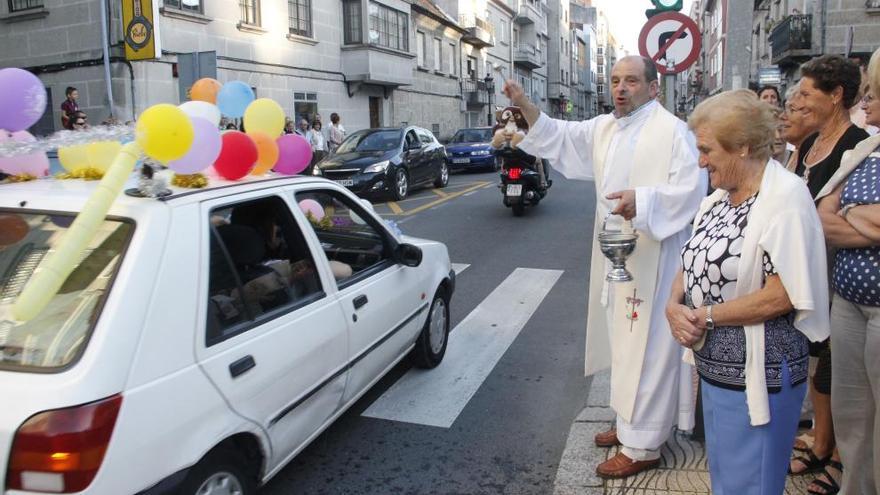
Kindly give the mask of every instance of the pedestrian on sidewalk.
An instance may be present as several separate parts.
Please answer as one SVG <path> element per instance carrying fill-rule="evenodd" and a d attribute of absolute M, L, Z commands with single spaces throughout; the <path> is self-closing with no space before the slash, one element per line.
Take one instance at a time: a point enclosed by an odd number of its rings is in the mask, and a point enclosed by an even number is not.
<path fill-rule="evenodd" d="M 786 154 L 781 162 L 789 171 L 794 172 L 797 166 L 798 158 L 797 150 L 799 149 L 806 138 L 818 131 L 818 127 L 813 125 L 808 125 L 804 120 L 804 116 L 801 108 L 795 106 L 793 97 L 800 87 L 798 83 L 788 90 L 783 112 L 780 118 L 780 129 L 782 138 L 786 141 L 787 145 Z"/>
<path fill-rule="evenodd" d="M 312 149 L 312 160 L 305 174 L 308 175 L 312 175 L 314 166 L 324 158 L 326 154 L 326 144 L 324 136 L 322 132 L 322 125 L 319 120 L 315 120 L 312 125 L 312 130 L 310 134 L 310 142 Z"/>
<path fill-rule="evenodd" d="M 330 115 L 331 123 L 328 138 L 328 147 L 331 154 L 335 153 L 337 149 L 341 144 L 345 137 L 346 133 L 345 129 L 342 125 L 340 116 L 335 112 Z"/>
<path fill-rule="evenodd" d="M 615 63 L 611 74 L 615 113 L 580 122 L 551 119 L 530 102 L 519 83 L 509 79 L 502 90 L 523 112 L 531 131 L 518 146 L 531 155 L 547 158 L 555 169 L 570 179 L 595 180 L 597 203 L 593 230 L 598 233 L 607 217 L 608 229 L 620 228 L 625 218 L 640 235 L 637 249 L 627 262 L 635 278 L 635 294 L 616 294 L 604 279 L 610 266 L 601 253 L 596 240 L 592 243 L 585 369 L 587 375 L 612 367 L 611 406 L 617 414 L 616 427 L 595 437 L 597 445 L 607 447 L 622 444 L 620 452 L 595 468 L 603 478 L 622 478 L 659 466 L 660 450 L 676 426 L 688 430 L 693 428 L 693 395 L 690 366 L 682 362 L 682 349 L 670 334 L 664 309 L 674 275 L 680 267 L 679 250 L 690 235 L 690 224 L 706 188 L 706 174 L 698 169 L 695 143 L 685 124 L 657 103 L 658 77 L 655 63 L 646 57 L 628 56 Z M 638 310 L 624 328 L 611 327 L 616 298 L 640 299 Z"/>
<path fill-rule="evenodd" d="M 701 166 L 708 169 L 714 193 L 704 200 L 694 223 L 694 234 L 681 252 L 682 270 L 675 278 L 666 313 L 675 339 L 692 350 L 686 357 L 695 360 L 701 384 L 707 453 L 713 494 L 782 494 L 806 388 L 810 342 L 823 341 L 829 334 L 828 292 L 825 245 L 821 226 L 811 196 L 803 181 L 769 157 L 776 123 L 772 108 L 756 99 L 749 90 L 720 93 L 698 105 L 688 122 L 696 134 Z"/>
<path fill-rule="evenodd" d="M 832 274 L 833 290 L 831 317 L 831 330 L 833 337 L 831 348 L 831 409 L 841 464 L 829 463 L 821 477 L 814 480 L 810 493 L 836 493 L 842 468 L 841 494 L 850 495 L 877 495 L 880 491 L 880 394 L 877 384 L 880 373 L 880 253 L 880 157 L 880 136 L 873 136 L 862 141 L 852 150 L 844 154 L 839 168 L 817 196 L 819 213 L 829 247 L 836 249 Z M 880 103 L 873 88 L 880 88 L 880 49 L 872 56 L 868 71 L 869 87 L 862 104 L 868 125 L 880 126 Z"/>
<path fill-rule="evenodd" d="M 78 103 L 78 90 L 74 87 L 67 87 L 65 91 L 66 99 L 61 105 L 61 123 L 63 128 L 69 130 L 74 130 L 74 126 L 76 114 L 79 110 Z"/>

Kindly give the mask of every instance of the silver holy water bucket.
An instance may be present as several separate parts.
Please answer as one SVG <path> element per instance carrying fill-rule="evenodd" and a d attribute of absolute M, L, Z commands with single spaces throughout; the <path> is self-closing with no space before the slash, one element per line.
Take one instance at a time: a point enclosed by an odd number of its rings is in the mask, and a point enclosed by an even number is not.
<path fill-rule="evenodd" d="M 598 235 L 598 241 L 602 254 L 612 262 L 612 268 L 606 276 L 606 281 L 613 282 L 627 282 L 633 280 L 633 276 L 626 268 L 626 260 L 634 251 L 638 237 L 638 233 L 633 230 L 629 232 L 618 230 L 609 231 L 606 228 L 608 218 L 611 214 L 609 213 L 605 218 L 602 225 L 602 229 Z"/>

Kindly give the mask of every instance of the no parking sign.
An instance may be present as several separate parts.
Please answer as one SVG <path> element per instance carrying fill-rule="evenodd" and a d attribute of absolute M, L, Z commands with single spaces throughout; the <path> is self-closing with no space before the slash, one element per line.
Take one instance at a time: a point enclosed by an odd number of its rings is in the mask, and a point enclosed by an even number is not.
<path fill-rule="evenodd" d="M 663 74 L 676 74 L 685 70 L 694 63 L 699 55 L 701 43 L 701 36 L 698 26 L 691 18 L 677 12 L 667 12 L 651 17 L 642 29 L 639 38 L 639 50 L 641 55 L 650 58 L 656 63 L 658 71 Z M 671 61 L 673 67 L 667 67 Z"/>

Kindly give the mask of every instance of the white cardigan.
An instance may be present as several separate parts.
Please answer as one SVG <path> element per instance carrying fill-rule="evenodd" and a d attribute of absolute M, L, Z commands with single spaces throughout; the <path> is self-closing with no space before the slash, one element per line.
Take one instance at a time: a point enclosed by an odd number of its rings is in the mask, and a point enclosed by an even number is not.
<path fill-rule="evenodd" d="M 761 289 L 763 280 L 763 253 L 768 253 L 796 312 L 794 326 L 814 342 L 825 340 L 829 335 L 829 305 L 825 242 L 820 220 L 808 189 L 802 179 L 791 173 L 773 159 L 766 164 L 758 196 L 752 207 L 744 234 L 735 298 L 741 297 Z M 751 425 L 756 426 L 769 423 L 770 415 L 765 372 L 765 330 L 762 324 L 745 326 L 746 361 L 745 366 L 745 389 Z M 725 190 L 717 190 L 705 199 L 696 218 L 695 225 L 709 208 L 728 194 Z M 684 360 L 693 363 L 693 353 L 689 349 Z"/>

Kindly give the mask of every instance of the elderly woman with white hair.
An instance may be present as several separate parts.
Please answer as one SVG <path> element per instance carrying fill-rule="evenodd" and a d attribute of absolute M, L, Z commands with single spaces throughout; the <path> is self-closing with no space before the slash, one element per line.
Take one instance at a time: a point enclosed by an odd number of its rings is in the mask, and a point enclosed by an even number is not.
<path fill-rule="evenodd" d="M 708 169 L 714 193 L 704 200 L 695 221 L 693 234 L 682 250 L 682 273 L 676 278 L 666 311 L 674 338 L 692 351 L 701 380 L 707 453 L 714 495 L 782 494 L 806 386 L 809 342 L 823 340 L 828 336 L 828 296 L 825 246 L 821 226 L 809 192 L 803 181 L 769 157 L 776 124 L 772 108 L 754 97 L 752 92 L 741 90 L 722 93 L 702 102 L 690 116 L 689 125 L 696 133 L 700 167 Z"/>
<path fill-rule="evenodd" d="M 831 278 L 834 291 L 832 300 L 831 393 L 833 422 L 844 469 L 841 494 L 875 495 L 880 493 L 880 136 L 872 136 L 864 140 L 843 155 L 840 166 L 817 196 L 819 213 L 829 247 L 836 249 Z M 880 49 L 872 55 L 868 70 L 869 89 L 862 102 L 868 125 L 880 125 L 880 103 L 877 99 L 880 86 Z M 826 493 L 833 493 L 836 486 L 831 483 L 824 485 Z"/>

